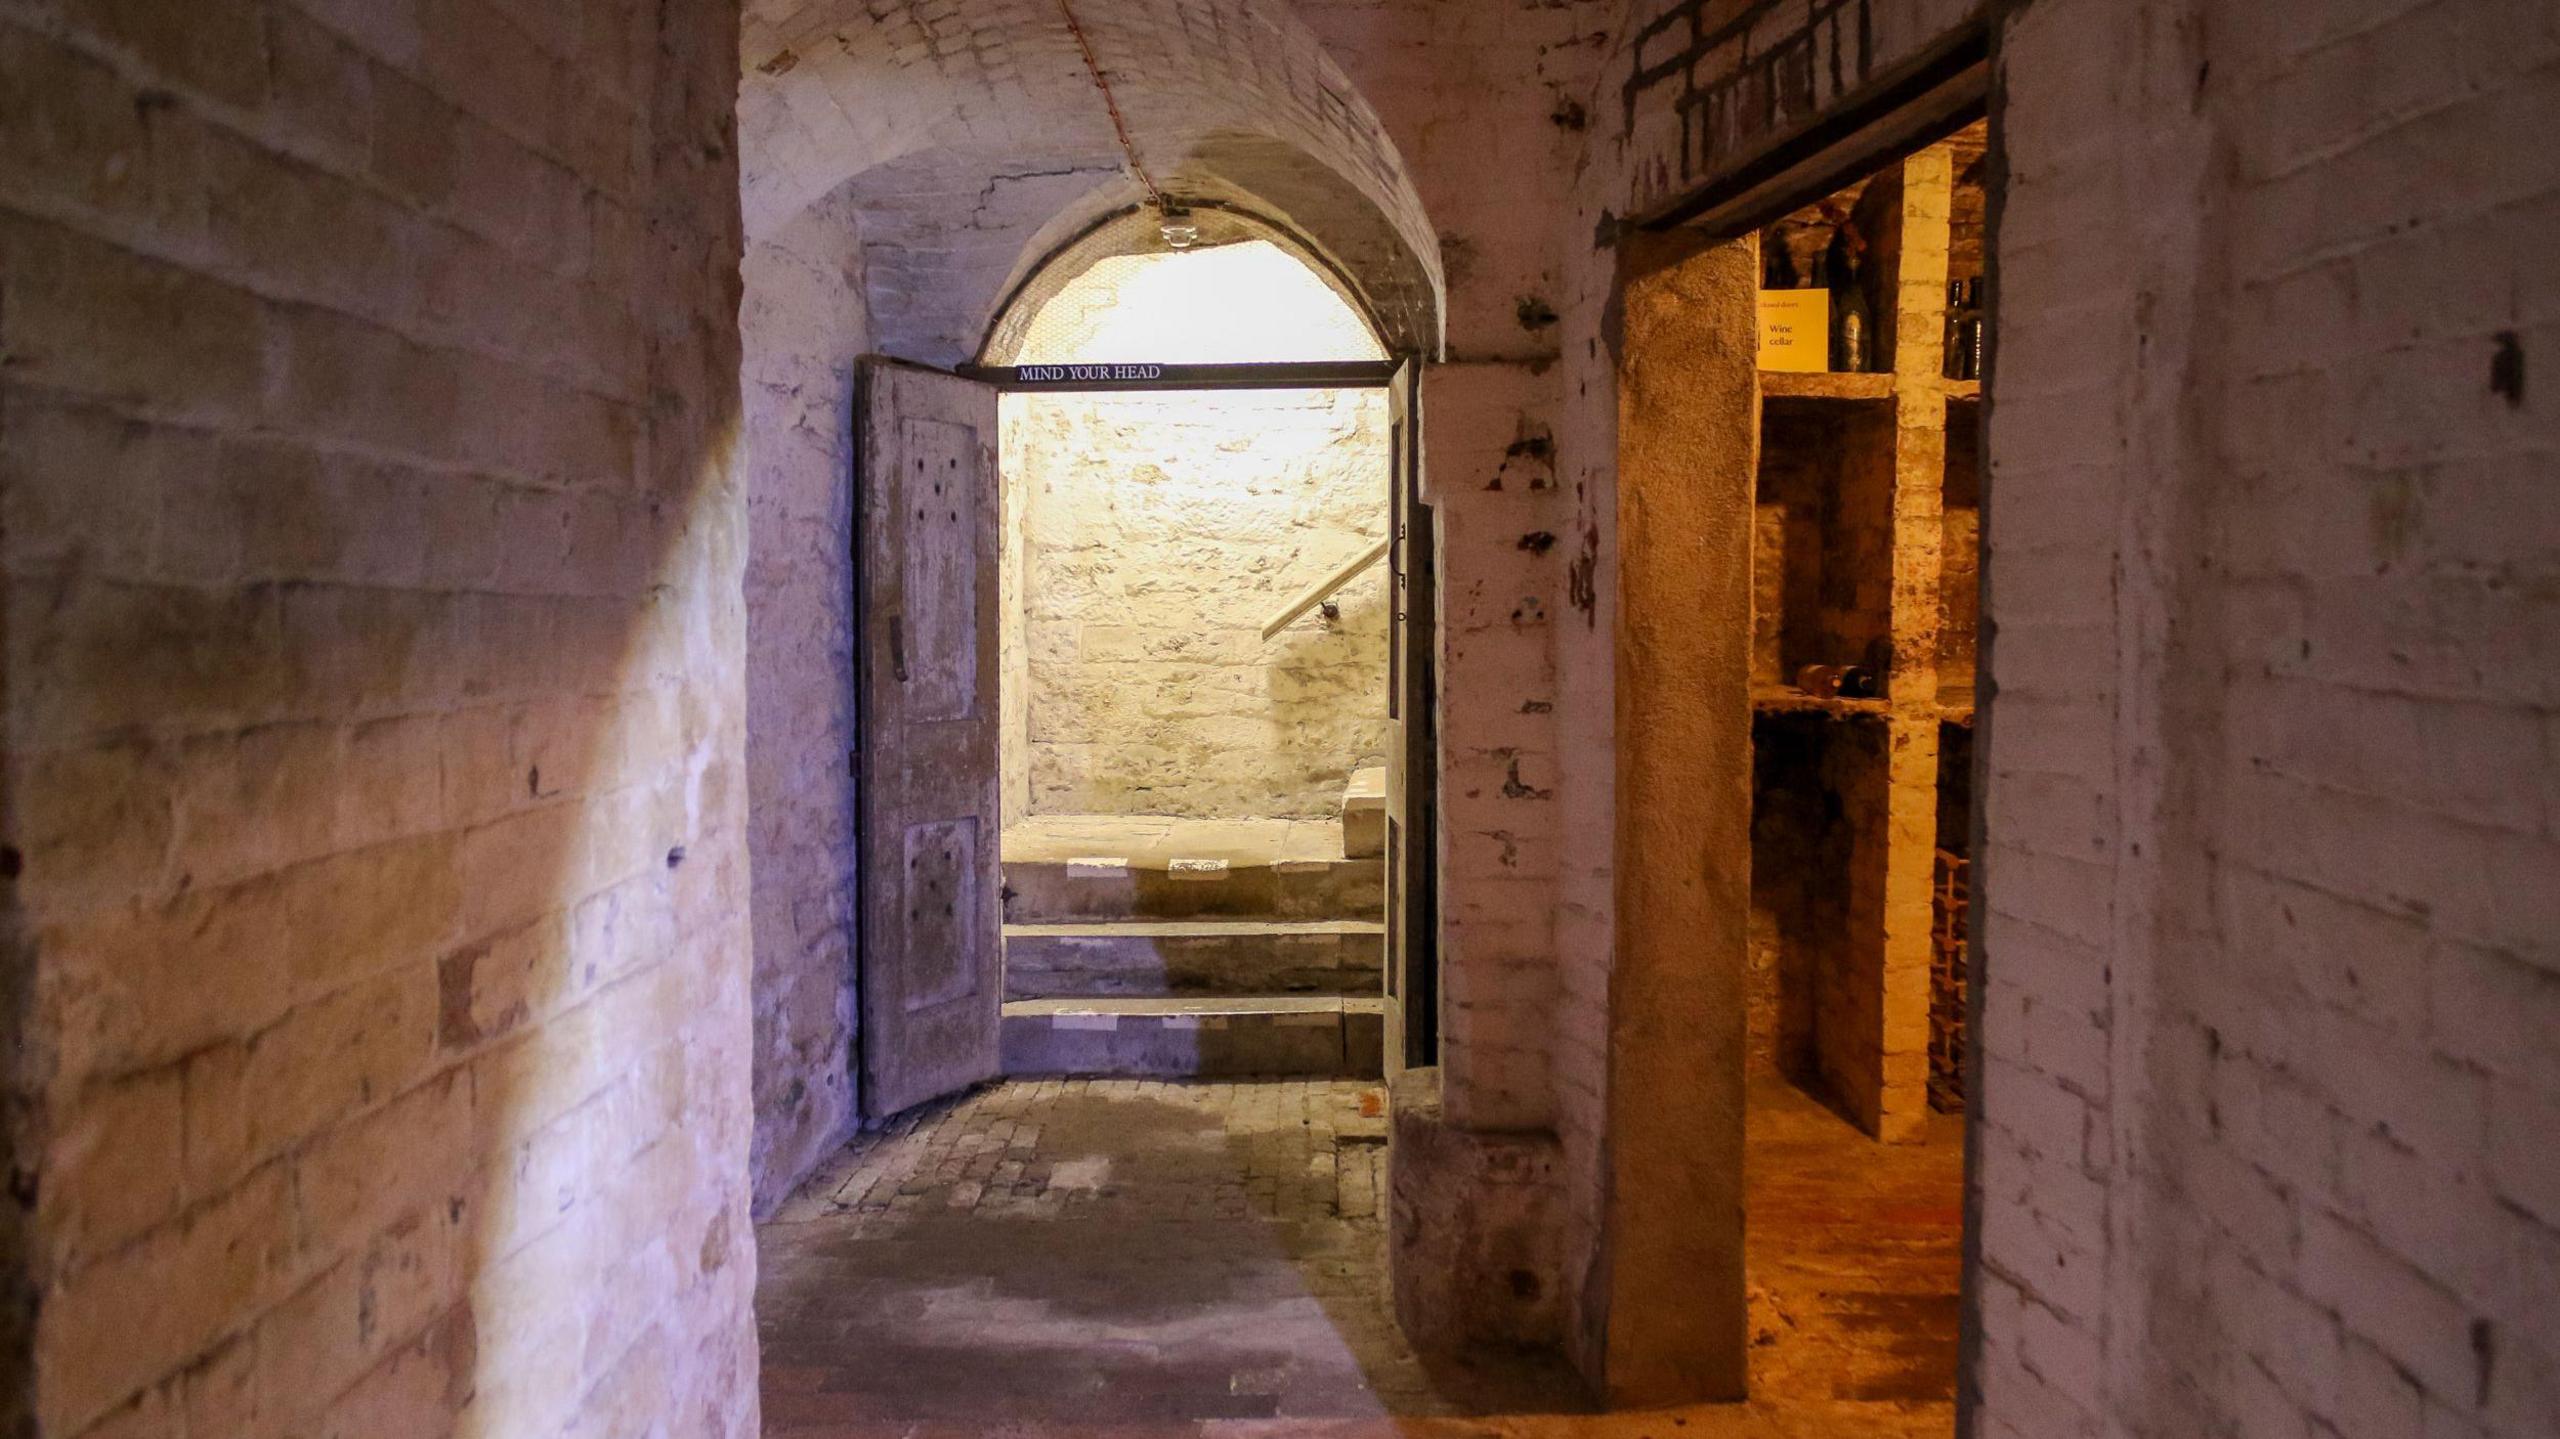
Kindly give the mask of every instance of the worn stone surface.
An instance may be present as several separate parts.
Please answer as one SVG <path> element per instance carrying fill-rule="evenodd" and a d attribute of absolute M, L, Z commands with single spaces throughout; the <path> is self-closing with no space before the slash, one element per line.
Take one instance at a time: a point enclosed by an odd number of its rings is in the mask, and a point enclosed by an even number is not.
<path fill-rule="evenodd" d="M 1447 1121 L 1438 1067 L 1421 1067 L 1394 1077 L 1389 1171 L 1390 1261 L 1398 1322 L 1411 1343 L 1451 1354 L 1508 1346 L 1560 1352 L 1563 1323 L 1561 1229 L 1552 1210 L 1560 1198 L 1553 1172 L 1557 1150 L 1553 1136 L 1536 1132 L 1493 1133 L 1455 1128 Z"/>
<path fill-rule="evenodd" d="M 1120 920 L 1138 916 L 1156 920 L 1239 918 L 1306 922 L 1339 920 L 1378 921 L 1383 918 L 1383 863 L 1339 856 L 1337 826 L 1321 820 L 1196 820 L 1164 816 L 1034 816 L 1004 834 L 1007 923 L 1043 923 Z"/>
<path fill-rule="evenodd" d="M 1340 825 L 1343 855 L 1354 858 L 1382 857 L 1386 853 L 1386 770 L 1382 767 L 1368 767 L 1354 771 L 1346 784 L 1341 801 Z"/>
<path fill-rule="evenodd" d="M 1963 1124 L 1956 1116 L 1929 1116 L 1909 1144 L 1880 1146 L 1804 1093 L 1780 1080 L 1756 1076 L 1749 1089 L 1746 1198 L 1752 1393 L 1788 1405 L 1840 1401 L 1904 1404 L 1944 1414 L 1955 1393 L 1962 1238 Z"/>
<path fill-rule="evenodd" d="M 1263 1075 L 1320 1078 L 1378 1078 L 1383 1067 L 1383 999 L 1372 996 L 1304 995 L 1127 997 L 1109 996 L 1008 1001 L 1003 1008 L 1003 1068 L 1008 1076 L 1108 1076 L 1174 1079 Z"/>
<path fill-rule="evenodd" d="M 27 1055 L 44 1122 L 14 1153 L 13 1202 L 32 1204 L 36 1434 L 754 1434 L 742 606 L 747 515 L 738 455 L 734 5 L 233 4 L 0 6 L 0 565 L 6 572 L 5 842 L 9 924 L 34 950 Z"/>
<path fill-rule="evenodd" d="M 1506 1439 L 1632 1439 L 1676 1433 L 1751 1439 L 1874 1439 L 1945 1435 L 1951 1423 L 1960 1147 L 1944 1121 L 1925 1145 L 1880 1151 L 1813 1102 L 1782 1088 L 1754 1092 L 1750 1173 L 1757 1224 L 1751 1247 L 1755 1397 L 1748 1402 L 1614 1416 L 1584 1414 L 1574 1385 L 1554 1367 L 1493 1346 L 1454 1357 L 1418 1357 L 1397 1334 L 1383 1280 L 1388 1122 L 1381 1088 L 1361 1083 L 1013 1082 L 865 1136 L 828 1164 L 759 1233 L 766 1432 L 801 1439 L 1001 1433 L 1035 1436 L 1502 1436 Z M 1555 1187 L 1515 1172 L 1513 1193 L 1525 1203 L 1554 1203 Z M 1533 1247 L 1556 1228 L 1531 1224 L 1516 1236 Z"/>
<path fill-rule="evenodd" d="M 1118 920 L 1005 926 L 1005 985 L 1008 998 L 1152 994 L 1319 994 L 1376 996 L 1383 984 L 1384 925 L 1376 920 L 1271 921 L 1254 917 L 1201 920 Z"/>
<path fill-rule="evenodd" d="M 1606 1128 L 1616 1155 L 1606 1197 L 1609 1261 L 1567 1270 L 1570 1289 L 1602 1291 L 1583 1343 L 1605 1355 L 1604 1390 L 1614 1402 L 1649 1405 L 1743 1394 L 1741 1150 L 1749 883 L 1751 489 L 1757 459 L 1756 250 L 1749 242 L 1710 247 L 1668 236 L 1629 253 L 1619 422 L 1618 523 L 1626 539 L 1617 643 L 1618 822 L 1615 906 L 1621 922 L 1610 980 Z"/>
<path fill-rule="evenodd" d="M 854 796 L 845 758 L 855 750 L 850 387 L 853 360 L 868 346 L 851 205 L 841 195 L 818 205 L 745 251 L 742 326 L 750 527 L 747 563 L 747 766 L 755 960 L 755 1137 L 750 1164 L 760 1211 L 777 1204 L 842 1137 L 856 1113 L 851 1056 L 858 1022 L 853 993 L 855 843 Z"/>
<path fill-rule="evenodd" d="M 1385 1298 L 1379 1254 L 1386 1123 L 1381 1088 L 1351 1081 L 1172 1084 L 1131 1080 L 1011 1082 L 856 1141 L 761 1231 L 769 1435 L 895 1434 L 918 1422 L 981 1432 L 994 1425 L 1164 1426 L 1167 1433 L 1221 1418 L 1337 1419 L 1456 1412 L 1537 1396 L 1560 1375 L 1510 1366 L 1442 1372 L 1426 1367 L 1399 1340 Z"/>

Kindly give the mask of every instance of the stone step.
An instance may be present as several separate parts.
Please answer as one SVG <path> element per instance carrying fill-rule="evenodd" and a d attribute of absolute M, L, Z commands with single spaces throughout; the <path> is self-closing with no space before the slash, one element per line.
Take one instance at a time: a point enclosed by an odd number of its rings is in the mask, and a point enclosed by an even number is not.
<path fill-rule="evenodd" d="M 1383 986 L 1384 925 L 1375 921 L 1286 921 L 1212 919 L 1015 924 L 1004 927 L 1006 995 L 1010 1000 L 1072 997 L 1302 994 L 1360 997 L 1378 994 Z"/>
<path fill-rule="evenodd" d="M 1285 859 L 1269 862 L 1176 858 L 1152 865 L 1099 854 L 1089 858 L 1005 860 L 1004 919 L 1009 925 L 1100 920 L 1168 920 L 1218 917 L 1281 920 L 1383 920 L 1384 872 L 1380 859 Z"/>
<path fill-rule="evenodd" d="M 1004 1071 L 1008 1076 L 1065 1075 L 1166 1078 L 1260 1075 L 1354 1078 L 1379 1078 L 1384 1068 L 1384 999 L 1305 996 L 1009 1000 L 1003 1007 L 1001 1039 Z"/>
<path fill-rule="evenodd" d="M 1383 857 L 1386 845 L 1386 805 L 1387 771 L 1383 766 L 1355 770 L 1348 779 L 1342 804 L 1341 821 L 1343 853 L 1349 857 Z"/>

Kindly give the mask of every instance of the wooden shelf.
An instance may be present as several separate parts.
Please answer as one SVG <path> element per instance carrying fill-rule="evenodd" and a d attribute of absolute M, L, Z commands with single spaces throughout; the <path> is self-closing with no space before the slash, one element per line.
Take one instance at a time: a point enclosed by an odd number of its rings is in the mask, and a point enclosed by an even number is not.
<path fill-rule="evenodd" d="M 1893 1137 L 1927 1104 L 1927 1067 L 1885 1063 L 1881 1035 L 1924 1032 L 1939 1043 L 1941 959 L 1931 926 L 1883 920 L 1876 904 L 1846 905 L 1843 895 L 1914 892 L 1934 882 L 1939 848 L 1961 850 L 1973 813 L 1967 759 L 1973 729 L 1982 384 L 1943 374 L 1948 285 L 1980 269 L 1979 221 L 1958 267 L 1955 216 L 1982 214 L 1979 194 L 1958 206 L 1964 157 L 1945 141 L 1904 158 L 1776 227 L 1799 261 L 1829 239 L 1844 207 L 1866 246 L 1858 281 L 1880 374 L 1761 373 L 1760 454 L 1753 494 L 1752 773 L 1752 1038 L 1782 1066 L 1825 1076 L 1835 1101 L 1874 1137 Z M 1851 661 L 1888 676 L 1888 698 L 1852 699 L 1807 693 L 1783 682 L 1809 663 Z"/>
<path fill-rule="evenodd" d="M 1851 698 L 1813 694 L 1788 686 L 1754 687 L 1752 694 L 1754 713 L 1819 713 L 1838 718 L 1861 717 L 1881 718 L 1892 712 L 1890 701 L 1879 698 Z"/>
<path fill-rule="evenodd" d="M 1892 374 L 1862 373 L 1762 371 L 1759 376 L 1763 399 L 1801 399 L 1870 402 L 1892 399 L 1896 379 Z"/>
<path fill-rule="evenodd" d="M 1970 724 L 1974 717 L 1974 695 L 1970 687 L 1942 690 L 1936 702 L 1925 707 L 1895 704 L 1884 698 L 1851 698 L 1811 694 L 1788 686 L 1754 686 L 1750 693 L 1754 714 L 1819 713 L 1838 718 L 1885 717 L 1898 713 L 1920 713 L 1950 722 Z"/>

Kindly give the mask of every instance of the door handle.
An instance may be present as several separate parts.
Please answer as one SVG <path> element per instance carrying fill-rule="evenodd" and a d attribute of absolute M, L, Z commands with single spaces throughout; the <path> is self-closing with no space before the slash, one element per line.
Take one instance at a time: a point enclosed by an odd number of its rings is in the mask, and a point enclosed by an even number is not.
<path fill-rule="evenodd" d="M 906 682 L 909 677 L 902 612 L 894 612 L 888 617 L 889 627 L 889 645 L 893 676 L 900 683 Z"/>

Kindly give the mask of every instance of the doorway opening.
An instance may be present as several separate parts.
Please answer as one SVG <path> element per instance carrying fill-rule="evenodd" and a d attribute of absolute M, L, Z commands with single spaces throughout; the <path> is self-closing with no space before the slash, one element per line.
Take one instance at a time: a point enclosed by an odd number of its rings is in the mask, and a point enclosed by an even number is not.
<path fill-rule="evenodd" d="M 865 624 L 865 1089 L 870 1131 L 823 1164 L 760 1234 L 768 1432 L 836 1435 L 1040 1425 L 1183 1426 L 1231 1418 L 1342 1421 L 1557 1408 L 1578 1398 L 1560 1362 L 1454 1365 L 1419 1355 L 1397 1328 L 1386 1276 L 1387 1073 L 1428 1033 L 1427 963 L 1399 964 L 1432 850 L 1413 818 L 1430 810 L 1430 526 L 1415 483 L 1414 375 L 1326 277 L 1277 244 L 1250 240 L 1092 259 L 999 322 L 984 363 L 952 374 L 869 361 L 861 413 Z M 1001 938 L 992 969 L 967 935 Z"/>
<path fill-rule="evenodd" d="M 1263 1076 L 1376 1079 L 1386 1063 L 1387 767 L 1394 725 L 1393 449 L 1397 423 L 1385 348 L 1361 312 L 1316 269 L 1266 238 L 1102 256 L 1018 303 L 1027 313 L 999 325 L 986 372 L 1010 379 L 999 406 L 1004 500 L 1002 622 L 1003 1063 L 1006 1074 L 1172 1079 Z M 1300 379 L 1327 368 L 1366 383 Z"/>
<path fill-rule="evenodd" d="M 1745 1251 L 1752 1287 L 1756 1385 L 1792 1396 L 1885 1401 L 1952 1401 L 1959 1359 L 1970 756 L 1974 706 L 1986 126 L 1979 121 L 1786 215 L 1761 231 L 1759 452 L 1753 494 L 1751 623 L 1752 801 Z"/>
<path fill-rule="evenodd" d="M 1675 987 L 1709 1017 L 1694 1035 L 1640 1035 L 1621 1072 L 1658 1064 L 1740 1095 L 1740 1104 L 1630 1160 L 1705 1195 L 1698 1212 L 1735 1217 L 1675 1237 L 1729 1302 L 1661 1361 L 1684 1388 L 1793 1403 L 1951 1404 L 1959 1368 L 1969 987 L 1965 953 L 1975 661 L 1987 126 L 1978 121 L 1888 155 L 1792 208 L 1648 234 L 1629 257 L 1620 513 L 1627 671 L 1621 773 L 1639 834 L 1696 833 L 1695 852 L 1627 849 L 1625 976 Z M 1672 884 L 1703 871 L 1705 887 L 1648 889 L 1657 871 Z"/>

